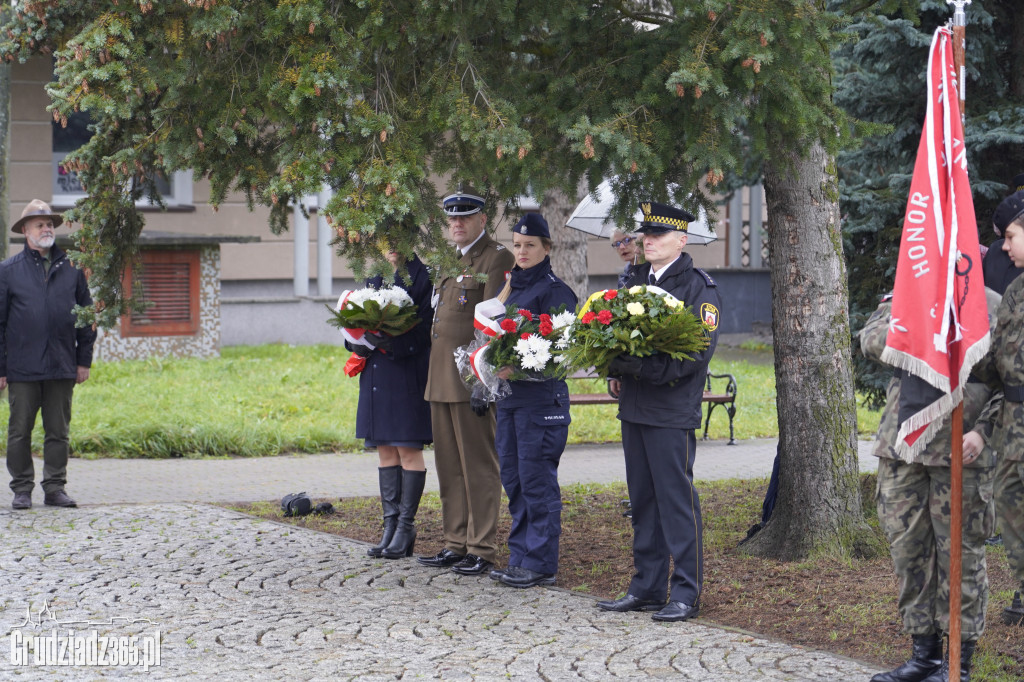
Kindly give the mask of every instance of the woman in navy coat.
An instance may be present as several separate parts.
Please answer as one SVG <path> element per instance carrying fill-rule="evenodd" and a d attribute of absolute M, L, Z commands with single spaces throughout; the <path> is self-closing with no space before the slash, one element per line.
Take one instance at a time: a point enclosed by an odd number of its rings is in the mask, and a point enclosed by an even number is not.
<path fill-rule="evenodd" d="M 361 375 L 356 424 L 356 437 L 365 439 L 366 447 L 376 447 L 379 455 L 379 480 L 383 518 L 383 533 L 381 541 L 367 551 L 369 556 L 393 559 L 412 555 L 416 535 L 414 520 L 424 486 L 426 474 L 422 450 L 432 439 L 429 403 L 424 400 L 430 348 L 431 304 L 431 285 L 426 267 L 415 255 L 407 261 L 397 252 L 389 252 L 386 257 L 395 268 L 394 285 L 407 291 L 417 307 L 420 322 L 404 334 L 392 337 L 384 334 L 367 333 L 363 338 L 374 347 L 348 346 L 367 360 Z M 380 288 L 386 284 L 380 276 L 367 280 L 366 287 Z"/>
<path fill-rule="evenodd" d="M 543 381 L 510 381 L 511 395 L 497 402 L 496 440 L 502 484 L 507 494 L 512 521 L 508 541 L 510 553 L 508 569 L 492 571 L 491 577 L 509 586 L 523 588 L 554 583 L 558 564 L 561 500 L 556 469 L 566 444 L 570 422 L 568 389 L 565 380 L 548 379 Z M 536 317 L 565 305 L 566 310 L 574 311 L 578 300 L 572 290 L 552 273 L 549 256 L 551 241 L 546 221 L 539 214 L 527 214 L 513 228 L 513 252 L 516 262 L 509 281 L 508 303 L 529 311 Z"/>

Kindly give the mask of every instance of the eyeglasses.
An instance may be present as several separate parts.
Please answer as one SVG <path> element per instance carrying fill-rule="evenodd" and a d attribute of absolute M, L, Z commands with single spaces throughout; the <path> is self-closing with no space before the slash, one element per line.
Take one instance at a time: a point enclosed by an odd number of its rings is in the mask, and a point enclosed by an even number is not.
<path fill-rule="evenodd" d="M 628 245 L 638 239 L 634 237 L 626 237 L 621 240 L 611 242 L 612 248 L 617 248 L 622 245 Z"/>

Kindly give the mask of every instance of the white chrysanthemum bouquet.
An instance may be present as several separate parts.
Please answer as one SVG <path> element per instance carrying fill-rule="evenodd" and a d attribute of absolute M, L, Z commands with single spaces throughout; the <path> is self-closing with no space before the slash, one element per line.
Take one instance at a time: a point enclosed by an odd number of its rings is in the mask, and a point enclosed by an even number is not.
<path fill-rule="evenodd" d="M 420 322 L 416 305 L 406 291 L 399 287 L 389 286 L 377 289 L 369 287 L 355 290 L 347 290 L 342 293 L 335 307 L 331 309 L 332 317 L 328 320 L 332 325 L 349 332 L 348 340 L 358 342 L 366 331 L 396 336 L 404 333 Z"/>

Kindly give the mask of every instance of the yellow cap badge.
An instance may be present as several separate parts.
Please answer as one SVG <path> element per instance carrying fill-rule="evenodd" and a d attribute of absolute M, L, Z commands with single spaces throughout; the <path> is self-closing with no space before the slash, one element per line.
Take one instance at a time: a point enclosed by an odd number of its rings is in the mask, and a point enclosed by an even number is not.
<path fill-rule="evenodd" d="M 709 327 L 710 331 L 715 331 L 719 324 L 719 312 L 716 306 L 710 303 L 703 303 L 700 310 L 702 321 Z"/>

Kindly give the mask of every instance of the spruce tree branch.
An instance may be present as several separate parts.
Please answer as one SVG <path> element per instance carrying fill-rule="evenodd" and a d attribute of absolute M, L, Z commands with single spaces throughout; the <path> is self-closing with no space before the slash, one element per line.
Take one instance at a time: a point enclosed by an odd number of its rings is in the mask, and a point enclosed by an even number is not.
<path fill-rule="evenodd" d="M 631 10 L 627 7 L 627 3 L 622 0 L 616 0 L 612 2 L 608 5 L 630 20 L 659 25 L 664 25 L 670 23 L 674 20 L 673 16 L 669 14 L 652 12 L 648 13 L 638 12 Z"/>

